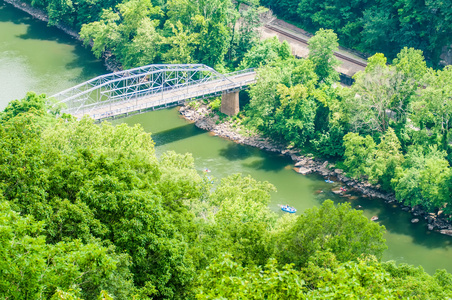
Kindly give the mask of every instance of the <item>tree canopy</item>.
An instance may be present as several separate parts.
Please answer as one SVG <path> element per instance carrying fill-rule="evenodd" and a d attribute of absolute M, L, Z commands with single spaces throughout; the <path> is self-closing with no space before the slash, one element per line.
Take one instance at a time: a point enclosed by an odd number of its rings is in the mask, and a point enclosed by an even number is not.
<path fill-rule="evenodd" d="M 98 124 L 87 118 L 78 121 L 67 115 L 58 117 L 52 113 L 45 96 L 29 93 L 24 99 L 15 101 L 0 114 L 0 230 L 0 294 L 2 298 L 85 299 L 148 299 L 209 299 L 213 297 L 281 298 L 296 299 L 332 293 L 317 279 L 327 275 L 336 290 L 334 295 L 364 295 L 391 295 L 393 289 L 405 296 L 408 284 L 406 275 L 401 275 L 397 289 L 388 284 L 400 268 L 390 264 L 392 275 L 379 260 L 386 246 L 383 237 L 384 227 L 372 222 L 345 204 L 335 206 L 330 200 L 298 216 L 279 218 L 268 207 L 273 185 L 236 174 L 222 179 L 216 186 L 196 171 L 192 155 L 167 152 L 156 158 L 152 139 L 140 126 L 112 125 L 106 122 Z M 415 269 L 413 280 L 428 280 L 432 286 L 418 285 L 411 295 L 441 295 L 449 290 L 442 286 L 451 280 L 451 274 L 441 272 L 433 277 Z M 351 279 L 370 270 L 379 270 L 381 277 L 368 279 L 352 285 L 339 279 L 345 275 Z M 298 82 L 293 91 L 308 89 Z"/>

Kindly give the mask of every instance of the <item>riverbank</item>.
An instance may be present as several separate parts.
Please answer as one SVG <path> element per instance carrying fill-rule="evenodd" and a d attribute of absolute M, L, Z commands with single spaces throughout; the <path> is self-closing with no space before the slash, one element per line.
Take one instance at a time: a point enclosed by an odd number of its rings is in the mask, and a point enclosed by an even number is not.
<path fill-rule="evenodd" d="M 42 9 L 34 7 L 27 3 L 21 1 L 15 0 L 3 0 L 3 1 L 28 14 L 34 18 L 47 23 L 50 21 L 46 13 Z M 107 70 L 111 72 L 122 70 L 121 66 L 114 58 L 109 52 L 105 52 L 102 56 L 102 59 Z M 74 30 L 67 25 L 59 24 L 54 25 L 54 27 L 60 30 L 71 37 L 83 43 L 83 41 L 77 31 Z"/>
<path fill-rule="evenodd" d="M 421 217 L 427 221 L 428 230 L 433 230 L 443 234 L 452 236 L 452 224 L 446 220 L 441 211 L 436 214 L 432 213 L 428 213 L 417 207 L 411 207 L 400 204 L 396 201 L 394 194 L 386 193 L 380 189 L 379 185 L 373 185 L 365 181 L 360 181 L 347 177 L 345 172 L 327 161 L 314 157 L 311 154 L 303 155 L 301 149 L 293 148 L 289 149 L 284 145 L 275 142 L 270 139 L 248 131 L 242 127 L 228 121 L 221 121 L 218 115 L 212 112 L 207 105 L 203 104 L 199 106 L 193 106 L 187 105 L 180 108 L 179 113 L 186 119 L 194 122 L 197 127 L 211 132 L 215 135 L 225 138 L 240 144 L 256 147 L 262 150 L 279 153 L 290 157 L 294 163 L 294 170 L 302 175 L 306 175 L 312 173 L 316 173 L 324 176 L 327 180 L 338 181 L 344 184 L 344 189 L 333 189 L 332 192 L 346 196 L 349 191 L 355 191 L 373 199 L 383 200 L 387 203 L 397 203 L 402 210 L 410 212 L 413 216 L 411 223 L 417 223 Z"/>

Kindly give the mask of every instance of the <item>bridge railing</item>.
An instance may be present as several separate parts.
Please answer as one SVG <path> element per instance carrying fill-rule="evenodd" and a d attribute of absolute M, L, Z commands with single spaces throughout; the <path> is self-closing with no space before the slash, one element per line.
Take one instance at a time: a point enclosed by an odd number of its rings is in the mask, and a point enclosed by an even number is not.
<path fill-rule="evenodd" d="M 107 100 L 88 103 L 90 101 L 85 101 L 87 97 L 82 99 L 79 94 L 79 101 L 84 101 L 84 105 L 74 105 L 63 111 L 75 115 L 88 113 L 101 107 L 114 106 L 129 102 L 136 101 L 140 98 L 151 97 L 154 95 L 161 94 L 163 98 L 170 90 L 178 90 L 183 91 L 185 88 L 188 91 L 192 86 L 196 86 L 202 84 L 213 83 L 217 82 L 219 85 L 224 86 L 223 82 L 230 82 L 233 86 L 234 82 L 230 79 L 243 74 L 252 73 L 255 68 L 251 68 L 225 74 L 217 75 L 215 74 L 207 79 L 203 79 L 194 81 L 186 82 L 172 86 L 163 87 L 161 86 L 151 86 L 148 88 L 140 90 L 135 90 L 125 93 L 118 93 L 117 95 L 109 96 Z M 125 91 L 128 87 L 124 87 Z M 74 101 L 74 98 L 69 100 Z"/>
<path fill-rule="evenodd" d="M 186 94 L 162 98 L 164 99 L 150 101 L 111 110 L 103 113 L 89 115 L 95 119 L 101 119 L 129 113 L 136 111 L 146 110 L 146 109 L 164 106 L 167 106 L 171 104 L 181 104 L 186 102 L 191 99 L 198 98 L 204 98 L 209 95 L 209 97 L 236 90 L 239 90 L 255 82 L 255 79 L 251 79 L 243 81 L 236 83 L 229 83 L 225 85 L 216 86 L 211 88 L 207 88 L 199 90 L 194 91 Z M 251 71 L 245 72 L 245 70 L 240 70 L 242 71 L 234 72 L 234 76 L 249 72 Z"/>

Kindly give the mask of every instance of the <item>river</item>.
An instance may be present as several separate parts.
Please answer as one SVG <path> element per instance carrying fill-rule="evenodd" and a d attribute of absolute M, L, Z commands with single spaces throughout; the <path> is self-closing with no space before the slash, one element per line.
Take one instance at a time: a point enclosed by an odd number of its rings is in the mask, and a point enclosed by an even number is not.
<path fill-rule="evenodd" d="M 219 137 L 215 137 L 181 118 L 176 108 L 172 108 L 133 116 L 115 121 L 125 122 L 130 125 L 140 123 L 146 131 L 151 133 L 156 143 L 157 155 L 170 149 L 180 153 L 191 152 L 195 160 L 196 167 L 200 172 L 207 167 L 211 170 L 210 175 L 218 180 L 232 173 L 239 173 L 272 183 L 279 190 L 273 194 L 269 208 L 281 215 L 278 204 L 288 204 L 297 208 L 299 212 L 322 203 L 326 199 L 331 199 L 337 202 L 349 201 L 353 207 L 361 206 L 364 214 L 368 217 L 378 215 L 380 224 L 386 226 L 387 232 L 385 236 L 389 248 L 385 253 L 383 259 L 423 266 L 430 274 L 440 267 L 452 272 L 452 237 L 428 231 L 423 220 L 416 224 L 410 222 L 412 217 L 409 213 L 401 211 L 397 205 L 386 204 L 378 200 L 361 197 L 351 200 L 339 197 L 330 192 L 334 184 L 329 184 L 317 175 L 302 176 L 293 171 L 293 162 L 286 157 L 247 146 L 243 146 Z M 33 91 L 50 95 L 106 72 L 101 62 L 95 59 L 92 54 L 73 39 L 39 21 L 33 19 L 0 0 L 0 109 L 4 109 L 9 101 L 24 97 L 27 91 Z"/>

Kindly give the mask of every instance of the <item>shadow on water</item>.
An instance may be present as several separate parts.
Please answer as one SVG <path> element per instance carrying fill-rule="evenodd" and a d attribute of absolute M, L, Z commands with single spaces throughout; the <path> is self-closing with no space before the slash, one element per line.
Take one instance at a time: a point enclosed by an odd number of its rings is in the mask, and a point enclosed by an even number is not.
<path fill-rule="evenodd" d="M 385 226 L 386 230 L 393 234 L 398 234 L 412 237 L 412 242 L 430 249 L 445 248 L 452 246 L 452 237 L 435 232 L 427 229 L 427 222 L 421 217 L 417 217 L 406 211 L 402 211 L 399 203 L 386 203 L 380 199 L 367 197 L 363 197 L 361 193 L 348 190 L 347 194 L 351 194 L 352 197 L 344 197 L 334 194 L 331 190 L 337 190 L 342 185 L 338 183 L 331 184 L 323 183 L 321 175 L 308 175 L 318 180 L 314 189 L 317 190 L 317 200 L 320 204 L 327 199 L 331 199 L 336 203 L 341 203 L 348 202 L 354 209 L 365 210 L 373 215 L 378 216 L 378 223 Z M 410 223 L 413 218 L 419 218 L 419 223 Z"/>
<path fill-rule="evenodd" d="M 223 157 L 229 161 L 233 161 L 244 160 L 251 157 L 255 157 L 260 158 L 247 163 L 248 162 L 243 163 L 243 166 L 253 169 L 266 171 L 277 172 L 283 170 L 285 165 L 282 162 L 283 157 L 272 153 L 265 153 L 261 150 L 257 148 L 249 146 L 239 144 L 235 143 L 229 143 L 226 147 L 221 149 L 218 154 Z M 287 164 L 290 162 L 287 160 Z"/>
<path fill-rule="evenodd" d="M 77 82 L 82 82 L 100 75 L 99 72 L 101 71 L 104 75 L 111 72 L 106 70 L 101 60 L 96 58 L 92 52 L 88 49 L 84 47 L 79 41 L 74 42 L 74 46 L 73 51 L 75 59 L 71 62 L 65 65 L 67 69 L 73 69 L 77 68 L 82 70 L 78 76 L 73 79 Z"/>
<path fill-rule="evenodd" d="M 292 161 L 286 157 L 272 153 L 267 153 L 268 156 L 259 160 L 255 160 L 255 161 L 249 163 L 245 163 L 244 166 L 255 169 L 262 170 L 266 172 L 279 172 L 283 170 L 287 166 L 292 164 Z"/>
<path fill-rule="evenodd" d="M 29 25 L 33 22 L 33 18 L 31 16 L 26 13 L 14 8 L 13 6 L 1 0 L 0 1 L 0 22 L 11 22 L 15 24 L 24 24 Z"/>
<path fill-rule="evenodd" d="M 156 147 L 164 145 L 178 141 L 196 136 L 205 133 L 205 131 L 198 128 L 192 124 L 188 124 L 162 131 L 154 133 L 152 133 L 152 138 L 154 141 Z"/>
<path fill-rule="evenodd" d="M 253 148 L 237 144 L 238 143 L 228 143 L 228 145 L 224 148 L 219 151 L 219 155 L 231 161 L 242 160 L 252 156 L 259 152 L 255 151 L 252 151 L 256 149 L 253 149 Z"/>
<path fill-rule="evenodd" d="M 84 81 L 88 78 L 92 78 L 97 76 L 101 73 L 107 73 L 107 70 L 103 67 L 102 62 L 93 55 L 90 50 L 84 47 L 81 42 L 71 37 L 54 27 L 49 26 L 44 22 L 34 19 L 27 14 L 0 0 L 0 22 L 11 22 L 15 24 L 20 24 L 27 25 L 26 33 L 16 36 L 19 38 L 25 40 L 52 41 L 61 44 L 73 46 L 72 52 L 75 59 L 66 65 L 66 69 L 70 70 L 75 69 L 80 69 L 81 71 L 77 77 L 73 78 L 74 82 L 80 82 Z"/>

